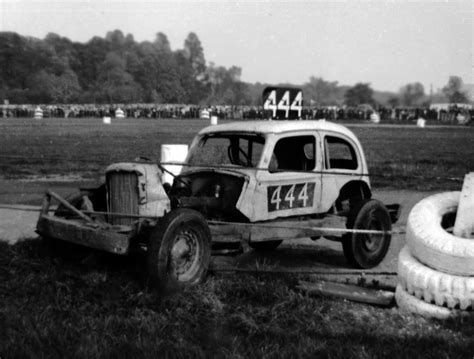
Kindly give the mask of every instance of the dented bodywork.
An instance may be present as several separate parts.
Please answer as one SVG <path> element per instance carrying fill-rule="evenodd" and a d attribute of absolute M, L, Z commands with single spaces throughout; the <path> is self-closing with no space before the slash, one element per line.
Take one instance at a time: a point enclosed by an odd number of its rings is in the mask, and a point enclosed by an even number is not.
<path fill-rule="evenodd" d="M 140 215 L 161 217 L 171 210 L 170 200 L 162 185 L 161 178 L 163 174 L 157 164 L 145 163 L 116 163 L 107 167 L 106 172 L 106 183 L 110 188 L 111 184 L 110 177 L 122 173 L 132 173 L 136 174 L 137 180 L 136 187 L 136 191 L 138 198 L 138 203 L 139 207 L 138 211 Z M 109 187 L 107 193 L 107 202 L 110 207 L 113 202 L 120 198 L 113 198 L 112 195 L 119 196 L 124 195 L 119 192 L 111 192 Z"/>
<path fill-rule="evenodd" d="M 171 186 L 162 184 L 163 166 L 147 161 L 131 163 L 115 163 L 106 168 L 106 183 L 97 189 L 85 190 L 68 202 L 53 215 L 48 213 L 51 195 L 46 196 L 44 208 L 38 221 L 37 232 L 44 236 L 57 238 L 120 254 L 126 254 L 133 244 L 147 244 L 153 229 L 160 226 L 160 220 L 174 211 L 185 208 L 197 211 L 206 219 L 214 239 L 220 241 L 262 241 L 310 236 L 317 237 L 325 233 L 320 227 L 345 228 L 352 201 L 372 198 L 366 160 L 360 143 L 354 134 L 343 126 L 323 121 L 247 121 L 211 126 L 200 131 L 193 141 L 181 173 L 174 180 Z M 392 221 L 398 220 L 398 206 L 391 210 Z M 306 228 L 291 228 L 293 223 Z M 79 214 L 78 210 L 87 215 L 88 219 Z M 343 236 L 342 232 L 330 236 Z M 284 231 L 278 224 L 287 226 Z M 258 226 L 268 222 L 268 227 Z"/>

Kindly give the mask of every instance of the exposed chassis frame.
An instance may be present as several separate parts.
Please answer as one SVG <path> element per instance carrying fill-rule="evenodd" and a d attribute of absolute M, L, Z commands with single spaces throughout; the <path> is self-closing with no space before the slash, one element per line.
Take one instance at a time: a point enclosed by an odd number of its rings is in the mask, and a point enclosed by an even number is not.
<path fill-rule="evenodd" d="M 132 217 L 137 218 L 160 219 L 155 217 L 102 212 L 84 211 L 77 209 L 59 195 L 48 190 L 45 195 L 37 226 L 37 231 L 41 236 L 59 239 L 121 255 L 128 254 L 133 237 L 137 234 L 132 226 L 112 226 L 106 223 L 94 220 L 87 214 L 106 214 Z M 325 235 L 340 236 L 349 231 L 345 228 L 346 220 L 344 216 L 328 215 L 321 219 L 289 220 L 278 220 L 267 222 L 244 223 L 212 221 L 208 221 L 213 242 L 221 242 L 232 243 L 241 242 L 244 246 L 251 242 L 262 242 L 270 240 L 284 240 L 308 237 L 317 237 Z M 66 219 L 49 214 L 52 197 L 76 214 L 80 218 Z"/>

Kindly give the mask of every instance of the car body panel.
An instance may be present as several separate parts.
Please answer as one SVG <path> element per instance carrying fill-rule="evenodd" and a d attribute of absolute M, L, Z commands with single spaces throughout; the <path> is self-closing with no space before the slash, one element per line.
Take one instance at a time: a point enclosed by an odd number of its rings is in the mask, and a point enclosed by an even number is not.
<path fill-rule="evenodd" d="M 360 143 L 352 131 L 341 125 L 325 121 L 242 121 L 210 126 L 205 128 L 199 132 L 190 147 L 190 154 L 199 143 L 202 137 L 223 134 L 258 134 L 265 138 L 264 148 L 259 161 L 254 168 L 236 166 L 231 168 L 223 166 L 229 172 L 240 173 L 246 176 L 246 181 L 235 207 L 251 222 L 262 221 L 294 216 L 318 214 L 327 212 L 335 202 L 342 187 L 352 181 L 363 181 L 370 188 L 366 161 Z M 272 169 L 272 161 L 276 157 L 278 144 L 292 141 L 297 144 L 287 148 L 300 151 L 304 146 L 297 141 L 310 141 L 313 139 L 313 157 L 309 168 L 303 167 L 299 168 L 294 162 L 299 160 L 307 153 L 284 153 L 285 148 L 281 151 L 288 162 L 286 166 L 293 168 Z M 353 168 L 331 168 L 328 157 L 327 138 L 335 140 L 336 144 L 342 143 L 347 145 L 346 151 L 352 152 L 353 160 L 357 165 Z M 196 171 L 196 167 L 184 169 L 184 173 Z M 188 152 L 187 162 L 191 158 Z"/>

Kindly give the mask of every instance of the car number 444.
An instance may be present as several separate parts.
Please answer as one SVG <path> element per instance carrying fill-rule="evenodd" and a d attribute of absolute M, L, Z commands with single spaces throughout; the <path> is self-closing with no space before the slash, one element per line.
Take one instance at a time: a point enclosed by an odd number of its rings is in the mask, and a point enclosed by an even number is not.
<path fill-rule="evenodd" d="M 267 198 L 268 212 L 297 208 L 311 207 L 313 204 L 315 183 L 301 183 L 288 185 L 270 186 L 267 187 Z"/>

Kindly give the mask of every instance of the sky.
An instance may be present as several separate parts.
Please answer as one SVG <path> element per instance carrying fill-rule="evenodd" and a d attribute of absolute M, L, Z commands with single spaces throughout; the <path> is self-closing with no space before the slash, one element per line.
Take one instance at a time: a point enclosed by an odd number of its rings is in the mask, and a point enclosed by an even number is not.
<path fill-rule="evenodd" d="M 13 31 L 21 35 L 42 38 L 52 32 L 78 42 L 86 42 L 95 36 L 105 37 L 108 31 L 119 29 L 125 34 L 133 34 L 135 41 L 153 41 L 157 32 L 166 33 L 173 50 L 183 48 L 184 40 L 190 32 L 195 32 L 201 41 L 207 62 L 226 67 L 237 66 L 243 70 L 241 80 L 248 82 L 304 84 L 313 76 L 351 86 L 359 82 L 370 83 L 374 90 L 395 92 L 408 83 L 421 82 L 428 94 L 431 87 L 435 91 L 446 85 L 450 75 L 460 76 L 466 84 L 474 84 L 473 31 L 474 0 L 424 1 L 395 0 L 387 1 L 352 0 L 340 1 L 213 1 L 191 0 L 171 1 L 91 0 L 87 1 L 65 0 L 0 0 L 0 31 Z"/>

